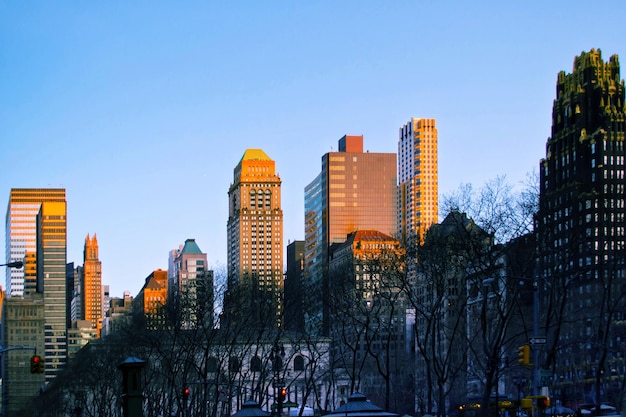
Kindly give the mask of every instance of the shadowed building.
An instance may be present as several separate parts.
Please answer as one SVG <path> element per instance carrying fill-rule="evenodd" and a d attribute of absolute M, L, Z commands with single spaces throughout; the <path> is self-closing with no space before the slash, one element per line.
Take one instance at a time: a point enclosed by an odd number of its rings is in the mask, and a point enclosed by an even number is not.
<path fill-rule="evenodd" d="M 295 240 L 287 245 L 287 267 L 284 286 L 285 322 L 285 330 L 304 332 L 304 272 L 304 241 Z"/>
<path fill-rule="evenodd" d="M 626 328 L 623 324 L 626 307 L 623 287 L 626 276 L 624 272 L 625 240 L 625 134 L 624 81 L 620 77 L 620 68 L 617 55 L 611 56 L 608 62 L 603 60 L 600 49 L 593 49 L 575 57 L 572 74 L 563 71 L 558 74 L 552 114 L 552 130 L 546 144 L 546 157 L 540 161 L 540 197 L 536 225 L 540 247 L 539 288 L 547 290 L 540 310 L 547 326 L 546 362 L 545 369 L 553 369 L 556 380 L 564 382 L 563 395 L 572 400 L 589 400 L 612 400 L 613 387 L 600 380 L 616 369 L 623 376 L 625 365 L 622 349 Z"/>
<path fill-rule="evenodd" d="M 1 345 L 5 347 L 13 347 L 22 346 L 28 348 L 7 351 L 0 356 L 2 360 L 2 416 L 12 416 L 19 415 L 19 411 L 28 404 L 41 388 L 45 381 L 45 375 L 41 373 L 30 373 L 29 369 L 31 357 L 36 354 L 43 357 L 44 349 L 44 334 L 45 322 L 43 298 L 41 294 L 33 294 L 26 298 L 15 296 L 4 300 L 2 308 L 2 336 Z"/>

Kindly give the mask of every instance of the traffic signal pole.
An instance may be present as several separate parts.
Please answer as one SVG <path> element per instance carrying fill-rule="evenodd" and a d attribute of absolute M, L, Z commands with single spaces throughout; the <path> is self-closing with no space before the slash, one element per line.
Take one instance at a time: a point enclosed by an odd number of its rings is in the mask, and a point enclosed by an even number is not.
<path fill-rule="evenodd" d="M 538 281 L 535 273 L 533 284 L 533 337 L 535 340 L 539 338 L 539 323 L 538 325 L 539 317 L 539 304 Z M 539 349 L 533 345 L 533 382 L 533 395 L 539 395 L 539 379 L 540 375 L 539 354 Z"/>

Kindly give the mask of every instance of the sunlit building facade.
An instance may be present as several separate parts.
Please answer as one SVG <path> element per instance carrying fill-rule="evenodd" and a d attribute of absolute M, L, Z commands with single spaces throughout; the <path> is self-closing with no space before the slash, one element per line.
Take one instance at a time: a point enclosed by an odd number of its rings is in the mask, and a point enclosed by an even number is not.
<path fill-rule="evenodd" d="M 417 118 L 412 119 L 399 129 L 398 152 L 398 223 L 401 240 L 405 242 L 409 239 L 416 239 L 422 242 L 427 228 L 438 222 L 438 160 L 437 131 L 435 119 Z"/>
<path fill-rule="evenodd" d="M 83 275 L 84 285 L 83 284 L 85 320 L 91 322 L 92 328 L 97 330 L 98 336 L 102 325 L 103 315 L 103 307 L 102 276 L 101 262 L 99 259 L 99 249 L 96 235 L 94 233 L 93 237 L 87 236 L 85 240 L 84 253 Z"/>
<path fill-rule="evenodd" d="M 305 189 L 305 259 L 306 305 L 305 320 L 308 332 L 328 334 L 328 312 L 324 302 L 328 297 L 328 249 L 331 244 L 343 242 L 349 233 L 362 229 L 374 229 L 391 236 L 397 234 L 397 194 L 396 153 L 363 152 L 363 136 L 344 135 L 339 141 L 338 152 L 329 152 L 322 156 L 321 172 Z"/>
<path fill-rule="evenodd" d="M 229 200 L 229 215 L 227 225 L 227 265 L 228 285 L 224 308 L 227 317 L 234 320 L 235 309 L 233 303 L 235 298 L 240 298 L 237 302 L 241 302 L 242 293 L 235 297 L 235 292 L 245 289 L 247 301 L 242 318 L 251 322 L 282 325 L 283 303 L 283 212 L 281 206 L 281 180 L 276 171 L 275 162 L 262 149 L 247 149 L 234 170 L 234 178 L 228 192 Z"/>
<path fill-rule="evenodd" d="M 66 194 L 65 189 L 61 188 L 13 188 L 11 191 L 6 215 L 5 232 L 5 263 L 17 261 L 24 261 L 27 252 L 35 253 L 36 248 L 36 217 L 43 201 L 50 201 L 65 202 Z M 9 297 L 16 295 L 21 297 L 24 293 L 24 279 L 25 269 L 6 268 L 6 284 L 5 289 Z"/>
<path fill-rule="evenodd" d="M 149 330 L 165 330 L 168 326 L 168 321 L 166 307 L 168 300 L 168 284 L 167 271 L 159 269 L 154 271 L 146 277 L 145 282 L 138 294 L 132 301 L 132 306 L 131 308 L 133 317 L 143 320 L 145 328 Z M 127 301 L 125 296 L 124 301 Z"/>

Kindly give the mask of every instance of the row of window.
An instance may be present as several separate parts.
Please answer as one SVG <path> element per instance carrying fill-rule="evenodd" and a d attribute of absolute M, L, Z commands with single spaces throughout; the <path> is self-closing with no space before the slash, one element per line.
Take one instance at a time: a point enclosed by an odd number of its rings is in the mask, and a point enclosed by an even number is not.
<path fill-rule="evenodd" d="M 263 369 L 263 364 L 262 360 L 259 356 L 255 356 L 250 359 L 249 370 L 253 372 L 261 372 Z M 231 372 L 237 372 L 241 371 L 242 364 L 239 358 L 233 356 L 228 359 L 228 370 Z M 207 371 L 214 373 L 220 371 L 219 360 L 215 357 L 209 357 L 207 363 Z M 305 364 L 304 357 L 298 355 L 293 358 L 293 371 L 303 371 Z M 279 368 L 283 367 L 281 363 L 278 367 Z M 271 364 L 267 365 L 271 367 Z M 277 360 L 281 361 L 280 358 Z"/>

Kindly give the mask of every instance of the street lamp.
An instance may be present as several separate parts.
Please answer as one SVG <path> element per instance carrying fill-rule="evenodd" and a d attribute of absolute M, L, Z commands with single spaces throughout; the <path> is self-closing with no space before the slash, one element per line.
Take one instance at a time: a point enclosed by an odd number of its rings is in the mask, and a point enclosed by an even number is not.
<path fill-rule="evenodd" d="M 6 267 L 19 269 L 23 267 L 24 263 L 21 261 L 13 261 L 15 262 L 11 262 L 4 264 L 0 264 L 0 266 L 6 266 Z"/>

